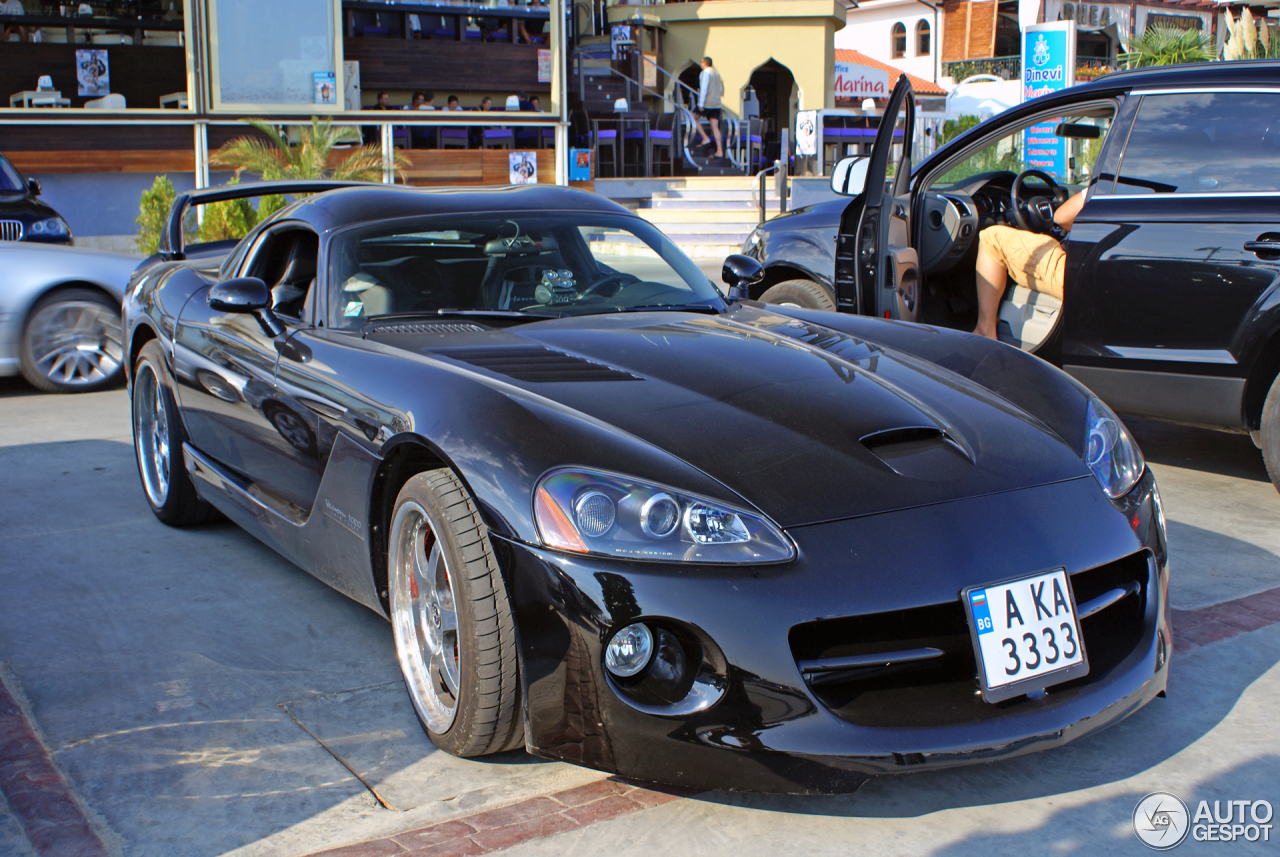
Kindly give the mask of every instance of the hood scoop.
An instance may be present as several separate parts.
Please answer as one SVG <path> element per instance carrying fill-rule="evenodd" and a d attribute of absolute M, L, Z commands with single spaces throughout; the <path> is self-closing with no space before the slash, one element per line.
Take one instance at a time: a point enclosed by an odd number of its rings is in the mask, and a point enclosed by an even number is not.
<path fill-rule="evenodd" d="M 517 345 L 513 346 L 462 347 L 430 349 L 432 353 L 512 378 L 519 381 L 532 382 L 643 381 L 639 376 L 599 363 L 539 345 Z"/>
<path fill-rule="evenodd" d="M 379 325 L 373 328 L 370 332 L 380 334 L 444 334 L 478 332 L 482 332 L 490 328 L 471 322 L 440 321 L 442 322 L 404 322 Z"/>
<path fill-rule="evenodd" d="M 929 481 L 947 481 L 962 477 L 974 464 L 972 453 L 937 426 L 908 426 L 877 431 L 860 437 L 861 444 L 894 472 L 904 477 Z"/>

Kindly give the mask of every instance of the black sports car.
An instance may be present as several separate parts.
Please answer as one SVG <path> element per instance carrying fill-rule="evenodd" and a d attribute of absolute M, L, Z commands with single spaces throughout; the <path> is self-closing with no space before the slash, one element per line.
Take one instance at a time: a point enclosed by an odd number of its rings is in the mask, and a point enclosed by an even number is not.
<path fill-rule="evenodd" d="M 890 144 L 894 122 L 885 122 L 869 162 L 863 159 L 867 192 L 846 201 L 827 202 L 772 220 L 752 233 L 743 250 L 766 266 L 766 275 L 748 296 L 771 302 L 923 322 L 970 331 L 978 320 L 975 266 L 979 231 L 995 224 L 1053 234 L 1053 214 L 1069 194 L 1085 190 L 1084 203 L 1065 242 L 1063 299 L 1010 282 L 998 309 L 1000 339 L 1063 367 L 1119 412 L 1251 434 L 1280 490 L 1280 62 L 1267 60 L 1148 68 L 1109 74 L 1088 83 L 1025 101 L 970 130 L 913 166 L 910 83 L 902 77 L 884 115 L 901 117 L 902 144 Z"/>
<path fill-rule="evenodd" d="M 320 579 L 390 619 L 406 687 L 428 735 L 441 749 L 464 757 L 515 748 L 624 775 L 684 786 L 799 792 L 852 790 L 869 775 L 1003 758 L 1061 744 L 1120 720 L 1165 691 L 1170 647 L 1164 521 L 1154 480 L 1121 421 L 1068 375 L 1005 344 L 917 325 L 763 305 L 740 298 L 760 267 L 742 256 L 726 260 L 727 298 L 657 230 L 617 205 L 583 191 L 546 187 L 445 191 L 299 184 L 233 188 L 180 196 L 159 258 L 137 272 L 124 308 L 136 452 L 144 490 L 157 517 L 174 526 L 205 521 L 215 508 Z M 320 192 L 283 207 L 221 257 L 217 247 L 183 248 L 182 217 L 190 205 L 266 192 Z"/>

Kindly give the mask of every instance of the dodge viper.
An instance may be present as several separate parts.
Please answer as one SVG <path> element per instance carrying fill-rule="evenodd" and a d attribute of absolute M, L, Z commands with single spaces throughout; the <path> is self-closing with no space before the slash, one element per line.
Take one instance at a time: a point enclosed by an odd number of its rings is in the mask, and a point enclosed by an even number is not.
<path fill-rule="evenodd" d="M 158 255 L 137 271 L 124 300 L 124 332 L 136 454 L 143 490 L 158 519 L 178 527 L 221 513 L 327 584 L 388 618 L 407 692 L 431 741 L 451 754 L 474 756 L 514 748 L 635 778 L 689 787 L 812 793 L 850 791 L 872 775 L 999 759 L 1057 746 L 1117 722 L 1165 691 L 1170 648 L 1164 520 L 1154 479 L 1121 420 L 1079 383 L 1040 359 L 998 342 L 918 324 L 759 304 L 744 297 L 762 269 L 745 256 L 725 260 L 723 292 L 647 221 L 594 194 L 554 187 L 430 190 L 299 182 L 182 194 Z M 182 221 L 191 207 L 253 194 L 292 194 L 291 200 L 236 244 L 184 246 Z"/>

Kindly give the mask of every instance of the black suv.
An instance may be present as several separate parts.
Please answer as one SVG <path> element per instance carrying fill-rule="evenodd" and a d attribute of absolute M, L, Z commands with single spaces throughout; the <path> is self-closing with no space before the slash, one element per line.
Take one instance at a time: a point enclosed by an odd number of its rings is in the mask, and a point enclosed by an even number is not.
<path fill-rule="evenodd" d="M 750 291 L 753 298 L 972 330 L 976 322 L 975 264 L 978 232 L 995 223 L 1050 232 L 1053 212 L 1070 193 L 1088 187 L 1086 201 L 1067 237 L 1063 301 L 1011 282 L 999 309 L 999 338 L 1063 367 L 1120 412 L 1251 434 L 1263 453 L 1272 480 L 1280 490 L 1280 125 L 1280 62 L 1211 62 L 1122 72 L 1023 103 L 977 126 L 913 167 L 910 158 L 915 123 L 910 86 L 904 74 L 890 98 L 876 143 L 869 159 L 845 159 L 835 169 L 832 188 L 855 199 L 823 203 L 776 218 L 752 233 L 743 249 L 766 267 L 766 277 Z M 1034 176 L 1036 144 L 1049 132 L 1066 140 L 1068 175 L 1047 184 Z M 903 138 L 889 140 L 895 126 Z"/>
<path fill-rule="evenodd" d="M 0 241 L 24 241 L 60 244 L 72 244 L 73 238 L 67 223 L 52 207 L 37 199 L 41 192 L 40 183 L 34 179 L 25 180 L 17 170 L 4 156 L 0 154 Z"/>

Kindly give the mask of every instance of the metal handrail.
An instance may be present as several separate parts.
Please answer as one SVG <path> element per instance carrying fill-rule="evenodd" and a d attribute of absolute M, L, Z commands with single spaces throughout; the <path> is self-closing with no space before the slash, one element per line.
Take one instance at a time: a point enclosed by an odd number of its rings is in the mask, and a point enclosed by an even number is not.
<path fill-rule="evenodd" d="M 678 100 L 651 89 L 633 78 L 609 67 L 608 72 L 632 83 L 641 93 L 670 104 L 680 112 L 686 132 L 682 134 L 681 147 L 687 161 L 693 162 L 693 157 L 689 149 L 689 139 L 698 120 L 691 110 Z M 740 123 L 735 113 L 727 108 L 721 108 L 733 118 L 724 139 L 724 148 L 731 163 L 738 169 L 744 169 L 736 154 L 740 148 Z M 690 87 L 677 79 L 676 83 L 689 91 L 694 92 Z M 671 76 L 666 70 L 657 67 L 659 71 Z M 579 76 L 581 81 L 581 67 L 579 63 Z"/>
<path fill-rule="evenodd" d="M 767 192 L 765 186 L 765 177 L 776 173 L 781 167 L 781 161 L 763 169 L 757 173 L 751 185 L 751 191 L 753 199 L 759 210 L 759 221 L 762 226 L 767 220 L 766 209 Z M 759 194 L 756 193 L 757 183 L 759 187 Z"/>
<path fill-rule="evenodd" d="M 721 109 L 723 113 L 727 114 L 731 121 L 727 124 L 731 127 L 733 144 L 730 146 L 730 135 L 726 135 L 725 144 L 725 151 L 736 153 L 741 151 L 741 144 L 740 117 L 731 109 L 722 105 Z M 699 92 L 686 84 L 670 72 L 655 63 L 655 67 L 658 72 L 672 79 L 676 86 L 688 92 L 695 105 Z M 744 169 L 743 165 L 736 156 L 731 155 L 728 160 L 740 169 Z M 664 96 L 664 100 L 671 100 Z"/>

